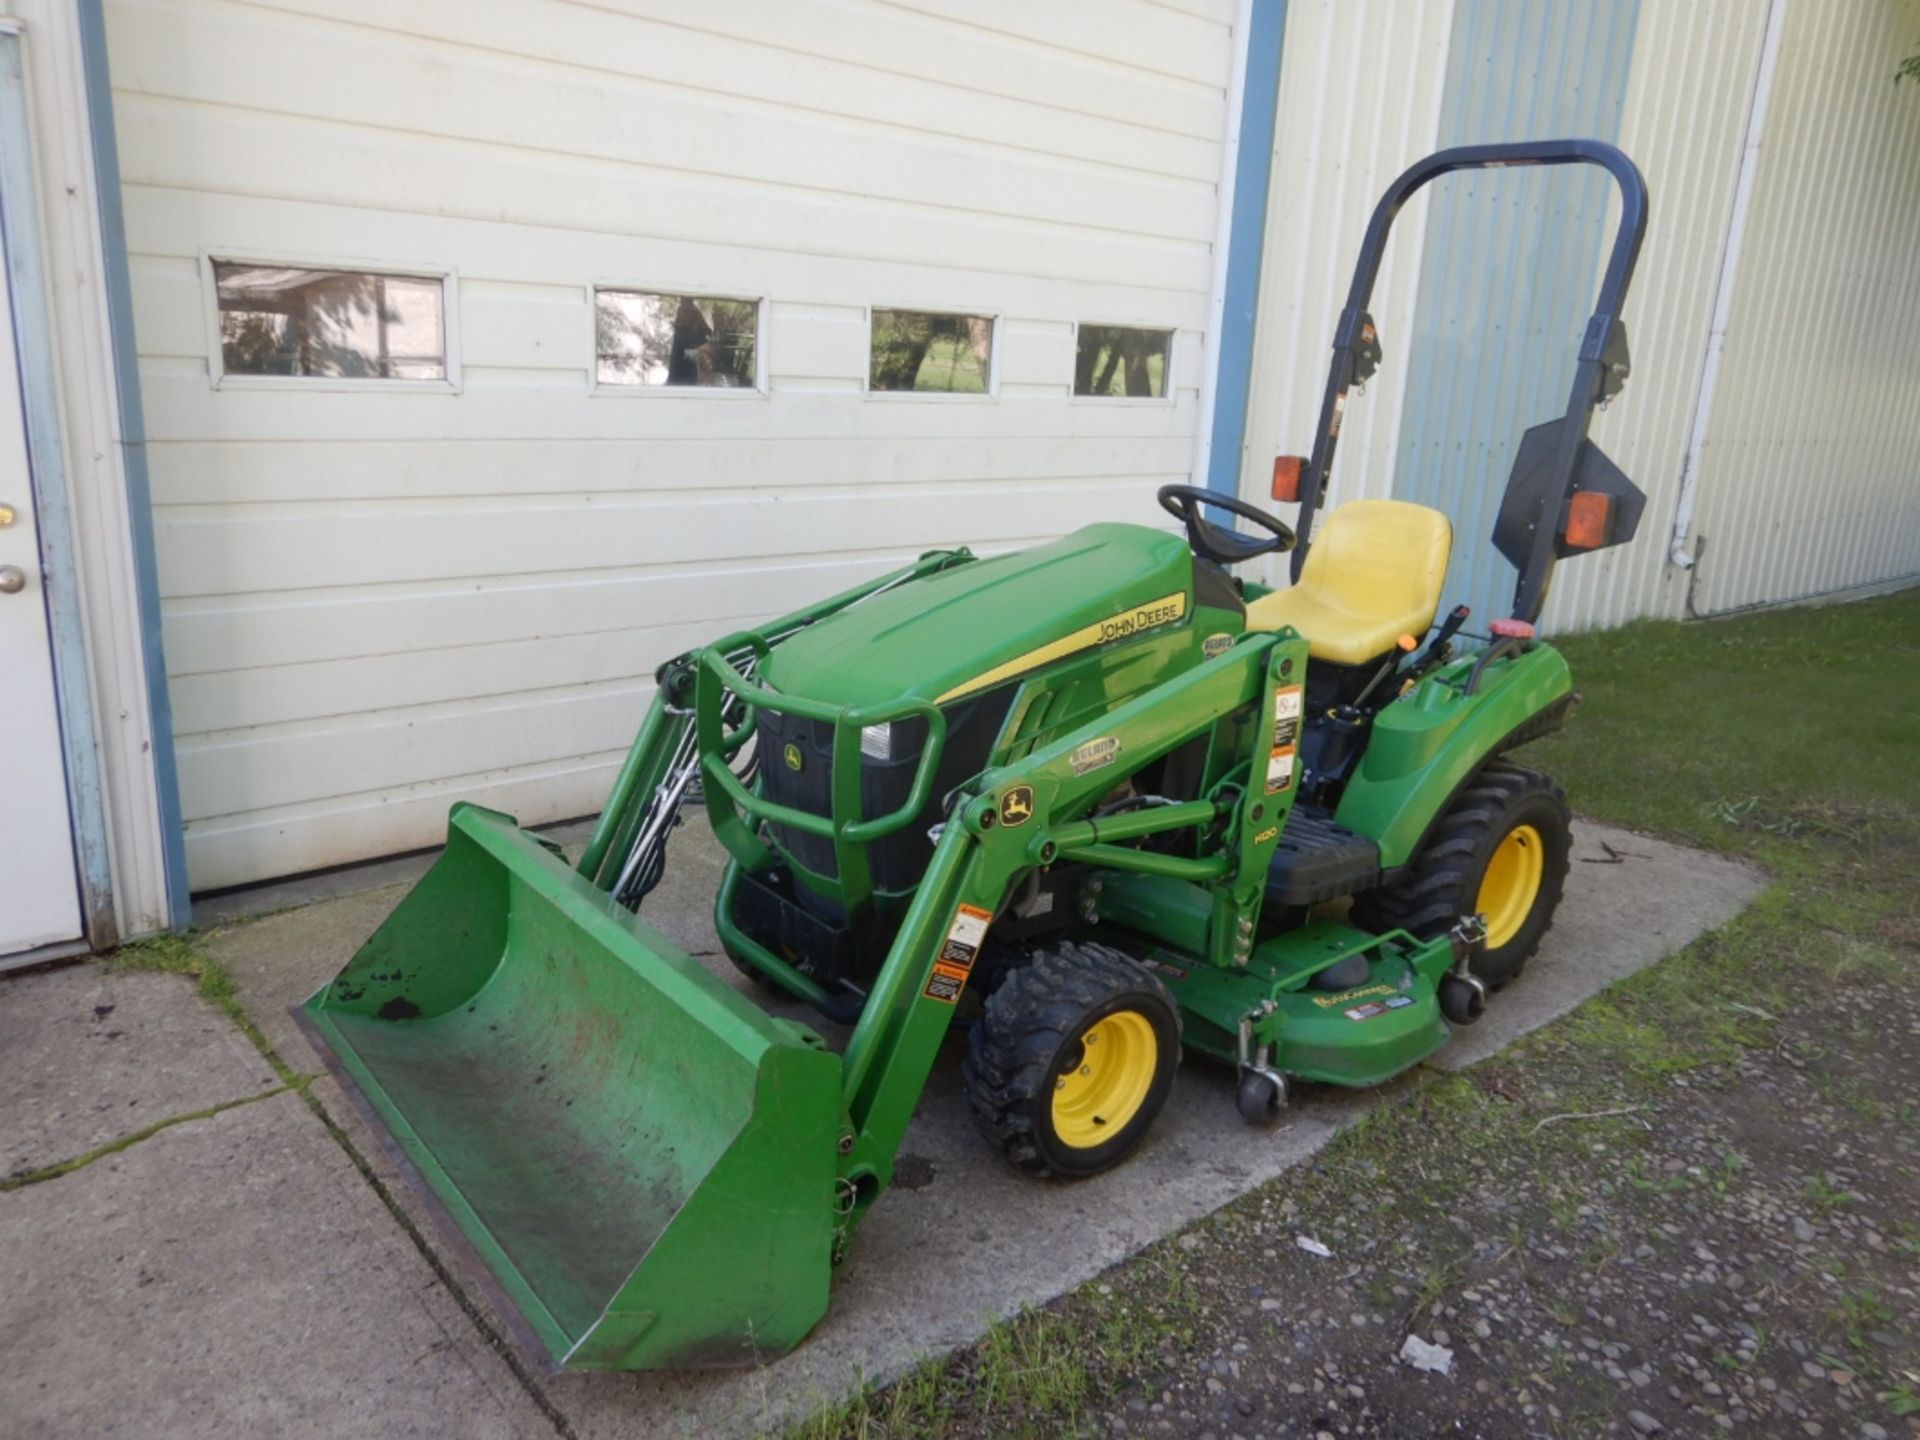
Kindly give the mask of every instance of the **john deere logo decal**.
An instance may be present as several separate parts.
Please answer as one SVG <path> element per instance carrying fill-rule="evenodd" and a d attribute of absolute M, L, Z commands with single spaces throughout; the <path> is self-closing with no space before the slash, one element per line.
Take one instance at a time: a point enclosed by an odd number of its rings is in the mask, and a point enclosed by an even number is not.
<path fill-rule="evenodd" d="M 803 754 L 797 744 L 790 742 L 784 745 L 783 756 L 785 763 L 790 770 L 798 772 L 804 768 L 804 759 Z"/>
<path fill-rule="evenodd" d="M 1002 798 L 1000 809 L 1000 817 L 1002 824 L 1008 827 L 1020 826 L 1032 817 L 1033 793 L 1031 786 L 1021 785 L 1009 789 Z"/>

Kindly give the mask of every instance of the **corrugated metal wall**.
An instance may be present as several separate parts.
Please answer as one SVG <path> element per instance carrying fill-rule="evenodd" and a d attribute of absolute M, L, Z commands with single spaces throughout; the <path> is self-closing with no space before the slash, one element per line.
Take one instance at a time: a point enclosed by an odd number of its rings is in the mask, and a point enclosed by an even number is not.
<path fill-rule="evenodd" d="M 1889 81 L 1901 58 L 1920 49 L 1920 5 L 1876 0 L 1790 0 L 1701 474 L 1694 530 L 1705 542 L 1694 605 L 1708 613 L 1898 579 L 1920 571 L 1920 90 Z"/>
<path fill-rule="evenodd" d="M 1559 630 L 1613 625 L 1643 614 L 1679 614 L 1686 577 L 1666 564 L 1670 524 L 1675 510 L 1769 10 L 1764 0 L 1700 0 L 1687 4 L 1643 5 L 1618 142 L 1644 171 L 1652 200 L 1649 228 L 1625 311 L 1634 371 L 1623 395 L 1596 419 L 1591 436 L 1650 497 L 1639 534 L 1633 542 L 1560 566 L 1544 623 Z"/>
<path fill-rule="evenodd" d="M 1307 446 L 1332 328 L 1364 217 L 1390 175 L 1441 142 L 1612 131 L 1648 177 L 1652 218 L 1626 311 L 1635 372 L 1623 396 L 1595 419 L 1593 438 L 1650 496 L 1635 542 L 1561 566 L 1544 623 L 1560 631 L 1686 611 L 1690 576 L 1667 559 L 1767 27 L 1769 0 L 1536 5 L 1486 0 L 1409 7 L 1298 2 L 1290 16 L 1242 493 L 1263 497 L 1272 456 Z M 1920 5 L 1877 0 L 1784 0 L 1786 24 L 1693 526 L 1708 542 L 1691 600 L 1704 612 L 1913 576 L 1920 563 L 1920 95 L 1889 81 L 1900 56 L 1920 49 Z M 1613 220 L 1611 188 L 1596 174 L 1585 193 L 1553 192 L 1558 176 L 1462 177 L 1436 186 L 1431 218 L 1402 216 L 1374 308 L 1387 351 L 1384 367 L 1348 416 L 1332 499 L 1390 493 L 1396 462 L 1410 467 L 1400 489 L 1452 512 L 1461 547 L 1483 547 L 1515 439 L 1562 406 L 1577 333 Z M 1455 578 L 1483 616 L 1509 599 L 1512 571 L 1485 548 Z M 1529 238 L 1571 218 L 1584 242 L 1575 252 L 1533 246 Z"/>
<path fill-rule="evenodd" d="M 1443 3 L 1408 5 L 1395 0 L 1291 0 L 1284 48 L 1275 153 L 1241 485 L 1244 497 L 1266 504 L 1273 456 L 1310 450 L 1338 315 L 1367 218 L 1382 189 L 1406 166 L 1434 148 L 1446 73 L 1452 5 Z M 1333 484 L 1333 500 L 1388 494 L 1407 373 L 1403 337 L 1364 395 L 1353 398 L 1346 414 Z M 1417 196 L 1398 221 L 1371 307 L 1389 346 L 1412 331 L 1426 200 Z M 1283 563 L 1268 578 L 1284 576 Z"/>
<path fill-rule="evenodd" d="M 1474 629 L 1511 610 L 1515 571 L 1489 539 L 1522 432 L 1563 412 L 1584 324 L 1592 309 L 1601 257 L 1611 236 L 1613 180 L 1594 166 L 1462 172 L 1436 181 L 1422 246 L 1419 300 L 1410 334 L 1399 340 L 1408 374 L 1394 480 L 1395 496 L 1435 507 L 1453 519 L 1454 543 L 1445 606 L 1464 601 L 1474 609 Z M 1438 146 L 1569 137 L 1617 139 L 1639 6 L 1636 0 L 1597 5 L 1581 0 L 1461 0 L 1456 7 Z"/>

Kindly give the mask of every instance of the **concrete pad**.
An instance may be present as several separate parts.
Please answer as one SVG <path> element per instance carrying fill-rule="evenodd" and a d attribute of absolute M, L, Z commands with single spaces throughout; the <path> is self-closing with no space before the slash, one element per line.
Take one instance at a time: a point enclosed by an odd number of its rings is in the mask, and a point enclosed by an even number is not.
<path fill-rule="evenodd" d="M 318 1068 L 316 1058 L 289 1013 L 289 1008 L 304 1001 L 337 973 L 409 892 L 411 881 L 340 895 L 193 936 L 193 944 L 227 971 L 241 1005 L 285 1063 L 297 1071 L 309 1072 Z"/>
<path fill-rule="evenodd" d="M 1143 1151 L 1114 1173 L 1072 1186 L 1038 1183 L 1011 1172 L 977 1139 L 961 1093 L 958 1070 L 965 1043 L 956 1034 L 935 1070 L 903 1148 L 902 1181 L 874 1208 L 837 1280 L 833 1310 L 797 1352 L 759 1371 L 677 1376 L 565 1375 L 548 1382 L 548 1394 L 581 1436 L 748 1434 L 835 1398 L 862 1380 L 885 1381 L 923 1355 L 971 1342 L 994 1320 L 1054 1297 L 1311 1156 L 1333 1135 L 1419 1075 L 1364 1093 L 1305 1087 L 1280 1129 L 1252 1133 L 1236 1117 L 1231 1071 L 1198 1060 L 1184 1066 L 1169 1107 Z M 1760 891 L 1765 879 L 1748 866 L 1584 821 L 1576 826 L 1574 871 L 1556 925 L 1524 978 L 1497 997 L 1486 1018 L 1442 1053 L 1449 1065 L 1484 1056 L 1734 915 Z M 344 910 L 336 902 L 226 931 L 215 942 L 260 1023 L 328 978 L 398 896 Z M 742 989 L 748 985 L 717 952 L 709 914 L 721 859 L 710 835 L 695 821 L 677 835 L 666 881 L 642 909 L 646 918 Z M 837 1044 L 843 1035 L 799 1008 L 769 1007 L 808 1021 Z M 287 1054 L 291 1064 L 309 1065 L 305 1049 Z"/>
<path fill-rule="evenodd" d="M 90 962 L 0 979 L 0 1095 L 0 1173 L 19 1175 L 70 1159 L 168 1118 L 259 1093 L 280 1083 L 269 1064 L 229 1019 L 197 996 L 195 983 L 184 976 L 123 970 Z"/>
<path fill-rule="evenodd" d="M 123 1434 L 157 1437 L 224 1435 L 516 1437 L 551 1433 L 553 1426 L 497 1354 L 487 1348 L 457 1303 L 297 1095 L 285 1094 L 177 1127 L 57 1179 L 0 1195 L 0 1352 L 0 1409 L 8 1435 L 40 1437 Z"/>

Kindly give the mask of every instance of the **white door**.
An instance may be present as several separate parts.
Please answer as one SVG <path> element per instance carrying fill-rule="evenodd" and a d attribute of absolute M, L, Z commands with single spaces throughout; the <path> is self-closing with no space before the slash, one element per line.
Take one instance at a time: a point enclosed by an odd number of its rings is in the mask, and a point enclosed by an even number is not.
<path fill-rule="evenodd" d="M 0 282 L 0 956 L 80 937 L 82 930 L 72 831 L 53 674 L 49 622 L 42 578 L 10 297 Z M 0 277 L 9 273 L 0 247 Z"/>

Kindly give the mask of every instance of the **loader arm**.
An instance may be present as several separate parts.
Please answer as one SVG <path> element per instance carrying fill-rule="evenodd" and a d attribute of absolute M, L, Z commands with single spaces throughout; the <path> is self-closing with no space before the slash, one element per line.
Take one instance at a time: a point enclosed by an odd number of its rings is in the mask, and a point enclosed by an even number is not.
<path fill-rule="evenodd" d="M 1266 867 L 1292 799 L 1294 759 L 1290 747 L 1275 761 L 1275 695 L 1293 690 L 1305 677 L 1305 642 L 1289 630 L 1246 637 L 1224 653 L 1012 764 L 988 771 L 956 798 L 930 863 L 843 1054 L 843 1090 L 851 1136 L 840 1176 L 848 1234 L 891 1180 L 894 1159 L 989 926 L 1017 880 L 1034 867 L 1070 861 L 1163 874 L 1206 883 L 1215 893 L 1212 943 L 1226 964 L 1243 957 L 1258 918 Z M 1127 774 L 1210 731 L 1219 781 L 1207 797 L 1099 822 L 1080 819 Z M 1172 831 L 1205 831 L 1224 821 L 1225 832 L 1193 858 L 1132 849 L 1119 842 Z M 1088 746 L 1126 762 L 1087 768 Z"/>
<path fill-rule="evenodd" d="M 660 666 L 655 697 L 629 750 L 576 869 L 605 891 L 616 887 L 623 858 L 629 854 L 651 802 L 659 795 L 692 721 L 696 672 L 685 655 Z M 927 551 L 913 563 L 771 621 L 757 630 L 719 643 L 724 654 L 759 646 L 759 653 L 795 633 L 875 595 L 975 560 L 969 549 Z"/>

